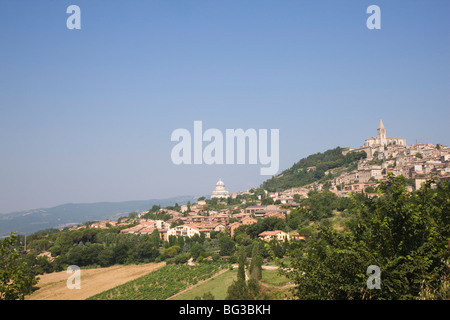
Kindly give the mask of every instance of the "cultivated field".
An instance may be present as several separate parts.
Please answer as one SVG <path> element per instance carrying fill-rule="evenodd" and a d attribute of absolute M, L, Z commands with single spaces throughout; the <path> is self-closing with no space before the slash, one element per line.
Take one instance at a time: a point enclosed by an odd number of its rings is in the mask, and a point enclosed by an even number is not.
<path fill-rule="evenodd" d="M 206 280 L 194 286 L 188 288 L 169 298 L 169 300 L 194 300 L 199 297 L 202 297 L 205 293 L 211 293 L 215 300 L 225 300 L 228 288 L 237 278 L 237 265 L 235 265 L 233 270 L 224 270 L 212 278 Z M 263 266 L 261 286 L 263 291 L 267 294 L 267 298 L 271 300 L 282 300 L 286 298 L 290 298 L 292 295 L 289 290 L 296 285 L 289 283 L 289 279 L 284 276 L 279 274 L 277 266 Z"/>
<path fill-rule="evenodd" d="M 84 300 L 94 295 L 145 275 L 158 269 L 164 266 L 165 262 L 160 263 L 154 263 L 139 265 L 117 265 L 106 268 L 90 269 L 81 269 L 81 289 L 68 289 L 66 283 L 71 274 L 69 274 L 65 271 L 41 275 L 39 276 L 40 280 L 37 285 L 38 289 L 32 294 L 26 297 L 27 300 Z"/>
<path fill-rule="evenodd" d="M 203 264 L 191 265 L 182 264 L 174 265 L 168 265 L 156 271 L 96 295 L 89 298 L 91 300 L 164 300 L 187 288 L 198 284 L 218 273 L 224 266 L 216 263 L 201 263 Z"/>
<path fill-rule="evenodd" d="M 211 293 L 214 297 L 215 300 L 225 300 L 227 293 L 227 289 L 233 282 L 237 277 L 237 269 L 232 270 L 228 270 L 224 269 L 221 272 L 211 279 L 206 280 L 175 295 L 169 298 L 169 300 L 195 300 L 196 297 L 202 297 L 206 293 Z"/>

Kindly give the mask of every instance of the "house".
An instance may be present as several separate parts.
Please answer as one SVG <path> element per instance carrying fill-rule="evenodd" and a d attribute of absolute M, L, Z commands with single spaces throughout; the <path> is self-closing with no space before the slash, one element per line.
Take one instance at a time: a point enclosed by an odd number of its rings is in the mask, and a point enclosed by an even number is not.
<path fill-rule="evenodd" d="M 225 230 L 226 228 L 226 224 L 218 223 L 214 224 L 213 222 L 213 225 L 215 225 L 213 230 L 217 232 L 221 232 Z"/>
<path fill-rule="evenodd" d="M 202 223 L 190 224 L 189 226 L 196 228 L 200 230 L 205 230 L 219 232 L 223 231 L 226 227 L 226 225 L 221 223 L 211 222 L 206 222 Z"/>
<path fill-rule="evenodd" d="M 425 182 L 426 184 L 427 178 L 423 177 L 416 177 L 414 181 L 415 181 L 415 190 L 419 190 L 422 186 Z"/>
<path fill-rule="evenodd" d="M 150 234 L 154 231 L 153 230 L 157 228 L 157 222 L 153 220 L 147 220 L 141 222 L 137 225 L 124 229 L 121 230 L 120 233 L 139 234 Z"/>
<path fill-rule="evenodd" d="M 155 228 L 160 229 L 169 229 L 170 227 L 170 223 L 166 222 L 162 220 L 155 220 Z"/>
<path fill-rule="evenodd" d="M 182 225 L 171 228 L 167 231 L 167 237 L 172 236 L 192 237 L 193 236 L 196 234 L 200 235 L 200 230 L 194 226 L 185 225 Z"/>
<path fill-rule="evenodd" d="M 191 223 L 202 223 L 207 222 L 209 221 L 209 217 L 205 216 L 198 215 L 194 214 L 196 215 L 191 215 L 186 218 L 188 218 L 186 222 L 190 224 Z"/>
<path fill-rule="evenodd" d="M 107 229 L 112 226 L 116 226 L 117 222 L 115 221 L 106 220 L 98 222 L 97 222 L 90 225 L 90 228 L 103 229 Z"/>
<path fill-rule="evenodd" d="M 168 229 L 158 229 L 158 231 L 160 235 L 161 240 L 166 241 L 168 241 L 168 237 L 167 235 Z"/>
<path fill-rule="evenodd" d="M 277 230 L 273 231 L 265 231 L 259 234 L 258 237 L 260 239 L 266 241 L 271 241 L 269 240 L 275 239 L 278 241 L 283 241 L 288 239 L 288 234 L 280 230 Z"/>
<path fill-rule="evenodd" d="M 144 228 L 146 226 L 141 225 L 138 225 L 134 226 L 124 229 L 121 230 L 120 233 L 132 234 L 136 234 Z"/>
<path fill-rule="evenodd" d="M 251 215 L 242 212 L 241 213 L 237 213 L 232 215 L 232 217 L 237 219 L 240 220 L 241 220 L 246 217 L 248 217 Z"/>
<path fill-rule="evenodd" d="M 283 213 L 275 211 L 269 211 L 271 212 L 267 212 L 264 216 L 264 218 L 273 217 L 279 218 L 285 220 L 286 220 L 286 216 Z"/>
<path fill-rule="evenodd" d="M 168 210 L 164 213 L 171 216 L 173 218 L 178 217 L 182 214 L 180 212 L 173 210 Z"/>
<path fill-rule="evenodd" d="M 288 233 L 288 239 L 289 241 L 296 240 L 305 240 L 305 237 L 304 236 L 300 236 L 297 232 L 292 232 Z"/>
<path fill-rule="evenodd" d="M 146 226 L 144 227 L 138 231 L 137 232 L 138 234 L 145 235 L 151 235 L 156 228 L 151 226 Z"/>
<path fill-rule="evenodd" d="M 49 262 L 53 262 L 55 258 L 53 256 L 52 258 L 51 252 L 47 251 L 46 251 L 44 252 L 43 252 L 37 255 L 36 258 L 43 257 L 49 261 Z"/>
<path fill-rule="evenodd" d="M 267 206 L 263 205 L 261 206 L 250 206 L 246 208 L 246 213 L 249 214 L 254 214 L 256 216 L 263 216 L 265 214 Z"/>
<path fill-rule="evenodd" d="M 228 224 L 228 229 L 230 237 L 233 237 L 234 235 L 235 230 L 242 225 L 243 225 L 243 224 L 239 222 L 235 222 L 233 223 L 229 225 Z"/>
<path fill-rule="evenodd" d="M 204 210 L 204 206 L 198 205 L 193 205 L 191 206 L 190 207 L 191 211 L 197 213 Z"/>
<path fill-rule="evenodd" d="M 212 217 L 212 221 L 225 224 L 225 225 L 229 223 L 229 215 L 221 213 L 217 214 Z"/>
<path fill-rule="evenodd" d="M 242 219 L 241 220 L 240 222 L 244 225 L 250 225 L 258 222 L 257 221 L 257 220 L 249 216 L 247 216 Z"/>

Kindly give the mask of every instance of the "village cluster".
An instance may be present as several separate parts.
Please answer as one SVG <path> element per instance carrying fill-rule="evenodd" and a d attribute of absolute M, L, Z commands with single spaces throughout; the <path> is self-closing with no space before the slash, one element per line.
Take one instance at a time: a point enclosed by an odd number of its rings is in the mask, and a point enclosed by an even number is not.
<path fill-rule="evenodd" d="M 366 139 L 364 145 L 359 148 L 350 148 L 344 149 L 343 154 L 364 151 L 367 157 L 359 161 L 356 169 L 350 172 L 344 171 L 340 174 L 336 174 L 333 169 L 326 173 L 333 173 L 335 178 L 329 181 L 327 189 L 341 197 L 345 197 L 351 192 L 364 192 L 371 196 L 376 195 L 373 191 L 381 181 L 386 181 L 389 172 L 396 176 L 401 175 L 413 181 L 408 187 L 412 191 L 419 188 L 427 179 L 434 177 L 440 180 L 450 181 L 450 146 L 419 143 L 407 145 L 405 139 L 397 137 L 386 137 L 386 130 L 381 119 L 377 131 L 377 137 Z M 207 204 L 206 200 L 201 200 L 191 205 L 182 205 L 179 211 L 163 209 L 159 211 L 171 216 L 168 220 L 153 220 L 142 217 L 150 211 L 141 211 L 133 221 L 121 222 L 107 220 L 93 223 L 88 227 L 104 229 L 114 226 L 124 227 L 133 224 L 133 226 L 122 229 L 120 233 L 139 234 L 151 234 L 157 229 L 162 240 L 167 241 L 170 236 L 192 237 L 196 234 L 204 233 L 206 237 L 210 237 L 211 232 L 225 232 L 232 237 L 239 226 L 257 223 L 257 218 L 277 217 L 285 220 L 290 211 L 299 205 L 298 200 L 306 198 L 311 190 L 320 191 L 324 189 L 324 184 L 314 183 L 314 184 L 298 188 L 292 188 L 278 192 L 264 192 L 278 204 L 262 205 L 259 200 L 246 207 L 243 199 L 244 206 L 227 207 L 218 211 L 206 210 Z M 298 233 L 294 232 L 287 233 L 280 230 L 262 232 L 257 236 L 263 240 L 270 240 L 275 239 L 279 241 L 301 239 Z M 211 194 L 211 199 L 217 198 L 220 202 L 230 197 L 235 199 L 237 195 L 250 194 L 249 190 L 230 194 L 226 189 L 223 182 L 220 178 Z M 86 228 L 84 224 L 70 229 Z M 309 167 L 305 170 L 316 170 L 316 167 Z"/>
<path fill-rule="evenodd" d="M 377 137 L 373 137 L 366 139 L 364 145 L 359 148 L 348 148 L 343 151 L 344 155 L 350 152 L 358 152 L 363 151 L 367 154 L 367 158 L 359 160 L 357 169 L 350 172 L 344 172 L 331 181 L 331 186 L 329 190 L 340 196 L 344 196 L 349 192 L 366 192 L 366 188 L 371 187 L 376 187 L 379 181 L 386 181 L 390 172 L 395 176 L 402 176 L 408 179 L 412 179 L 415 182 L 409 186 L 410 191 L 417 190 L 427 179 L 434 178 L 445 181 L 450 181 L 450 147 L 442 145 L 429 143 L 416 143 L 408 146 L 405 139 L 397 137 L 386 137 L 386 130 L 381 119 L 377 131 Z M 317 185 L 317 189 L 321 190 L 322 185 Z M 312 166 L 309 170 L 316 170 Z M 333 169 L 329 171 L 333 174 Z M 295 189 L 294 192 L 298 193 Z"/>
<path fill-rule="evenodd" d="M 240 225 L 250 225 L 258 222 L 257 218 L 277 217 L 285 220 L 290 208 L 285 208 L 281 205 L 254 205 L 241 209 L 237 206 L 218 211 L 211 211 L 205 212 L 206 201 L 201 200 L 191 206 L 181 205 L 181 212 L 173 210 L 161 209 L 159 211 L 172 217 L 167 220 L 154 220 L 142 217 L 150 211 L 141 211 L 133 221 L 121 222 L 106 220 L 89 224 L 90 228 L 106 229 L 113 226 L 122 227 L 134 224 L 133 226 L 121 230 L 120 233 L 137 234 L 146 234 L 150 235 L 157 229 L 162 240 L 167 242 L 170 236 L 192 237 L 196 234 L 204 233 L 205 237 L 209 238 L 212 232 L 225 232 L 233 238 L 234 232 Z M 266 231 L 259 234 L 259 238 L 263 240 L 270 240 L 275 239 L 279 241 L 290 240 L 296 240 L 301 238 L 298 233 L 294 232 L 287 233 L 280 230 Z M 88 227 L 84 225 L 70 228 L 74 230 Z M 220 179 L 217 187 L 222 187 L 223 183 Z M 240 213 L 231 213 L 239 209 Z M 257 200 L 257 204 L 261 203 Z"/>

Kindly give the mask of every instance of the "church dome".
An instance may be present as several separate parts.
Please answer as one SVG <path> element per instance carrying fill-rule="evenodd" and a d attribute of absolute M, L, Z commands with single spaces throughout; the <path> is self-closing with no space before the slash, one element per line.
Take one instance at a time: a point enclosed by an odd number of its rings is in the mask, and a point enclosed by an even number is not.
<path fill-rule="evenodd" d="M 229 197 L 229 193 L 225 188 L 225 186 L 221 179 L 218 179 L 220 180 L 216 183 L 216 187 L 214 191 L 212 192 L 211 197 L 212 198 L 225 198 Z"/>

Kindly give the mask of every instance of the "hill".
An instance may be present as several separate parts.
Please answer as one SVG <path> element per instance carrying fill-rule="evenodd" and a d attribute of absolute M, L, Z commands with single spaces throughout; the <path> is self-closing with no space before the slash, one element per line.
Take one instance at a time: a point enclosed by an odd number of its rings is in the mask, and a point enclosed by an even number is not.
<path fill-rule="evenodd" d="M 323 182 L 326 180 L 333 179 L 333 174 L 327 171 L 334 169 L 338 169 L 339 168 L 351 170 L 356 168 L 357 161 L 367 156 L 365 152 L 356 152 L 343 155 L 344 148 L 338 147 L 337 148 L 328 150 L 322 153 L 317 153 L 302 159 L 296 163 L 290 168 L 283 171 L 282 173 L 267 180 L 261 185 L 262 188 L 272 192 L 284 190 L 290 188 L 301 187 L 316 182 Z"/>
<path fill-rule="evenodd" d="M 177 203 L 181 205 L 196 199 L 192 196 L 180 196 L 166 199 L 157 199 L 117 202 L 109 202 L 87 203 L 73 204 L 71 203 L 43 209 L 35 209 L 4 214 L 0 214 L 0 238 L 7 236 L 12 232 L 16 232 L 28 234 L 45 229 L 58 228 L 80 224 L 87 221 L 96 221 L 108 219 L 114 219 L 126 215 L 134 211 L 138 212 L 150 209 L 154 205 L 169 206 Z"/>

